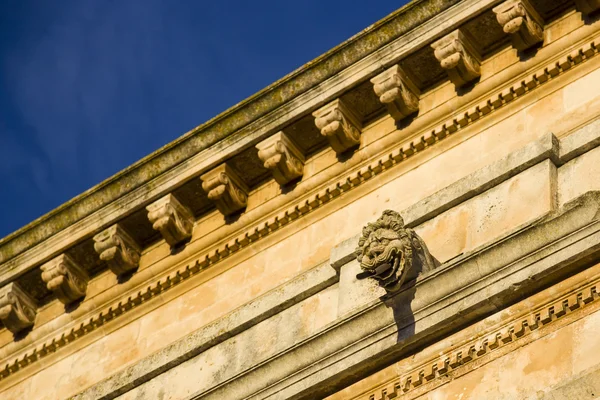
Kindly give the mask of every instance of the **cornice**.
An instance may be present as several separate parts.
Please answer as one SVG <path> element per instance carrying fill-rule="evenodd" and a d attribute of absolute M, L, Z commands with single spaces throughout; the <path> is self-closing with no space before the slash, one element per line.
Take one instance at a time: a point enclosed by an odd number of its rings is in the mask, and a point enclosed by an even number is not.
<path fill-rule="evenodd" d="M 458 134 L 469 125 L 485 120 L 486 116 L 504 107 L 517 98 L 523 96 L 555 79 L 558 75 L 572 71 L 579 65 L 597 55 L 598 50 L 592 41 L 560 57 L 514 84 L 506 87 L 467 111 L 458 113 L 448 122 L 439 125 L 432 130 L 399 144 L 384 155 L 376 157 L 354 171 L 316 191 L 295 204 L 286 208 L 212 248 L 202 253 L 193 260 L 177 267 L 158 279 L 144 283 L 131 292 L 123 294 L 120 298 L 102 306 L 65 330 L 51 334 L 50 338 L 18 355 L 9 357 L 11 360 L 0 374 L 0 380 L 27 366 L 36 362 L 103 326 L 107 323 L 121 317 L 142 304 L 162 293 L 166 292 L 253 244 L 265 238 L 327 204 L 331 201 L 361 186 L 376 176 L 390 170 L 416 154 L 449 137 Z M 408 224 L 413 226 L 433 217 L 456 203 L 456 199 L 445 200 L 444 204 L 435 208 L 434 212 L 426 208 L 420 209 L 421 204 L 433 204 L 430 198 L 406 210 L 409 214 Z M 556 154 L 550 151 L 542 157 L 554 158 Z M 461 116 L 467 122 L 461 125 Z M 585 144 L 586 151 L 592 148 Z M 434 138 L 428 141 L 425 137 Z M 598 141 L 594 139 L 594 147 Z"/>
<path fill-rule="evenodd" d="M 125 195 L 144 185 L 165 172 L 273 111 L 324 82 L 329 78 L 396 39 L 455 5 L 462 0 L 415 0 L 319 57 L 252 96 L 227 110 L 103 182 L 60 206 L 56 209 L 0 240 L 0 260 L 4 262 L 9 259 Z M 475 3 L 475 1 L 462 1 L 466 3 Z"/>

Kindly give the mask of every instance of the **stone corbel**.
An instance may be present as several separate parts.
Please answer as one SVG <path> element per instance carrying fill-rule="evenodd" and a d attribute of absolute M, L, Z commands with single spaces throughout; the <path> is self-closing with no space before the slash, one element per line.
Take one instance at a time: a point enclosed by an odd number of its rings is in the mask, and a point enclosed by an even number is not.
<path fill-rule="evenodd" d="M 285 133 L 280 131 L 256 145 L 258 152 L 258 156 L 263 163 L 265 168 L 271 170 L 274 178 L 280 185 L 284 185 L 302 176 L 304 165 L 304 156 L 295 144 L 289 139 Z"/>
<path fill-rule="evenodd" d="M 37 310 L 37 306 L 34 300 L 15 282 L 11 282 L 0 289 L 0 319 L 6 328 L 15 334 L 24 329 L 33 326 Z"/>
<path fill-rule="evenodd" d="M 480 61 L 481 57 L 469 38 L 459 29 L 457 29 L 434 43 L 430 46 L 434 49 L 435 58 L 440 62 L 442 68 L 446 70 L 450 78 L 456 87 L 461 87 L 471 82 L 476 79 L 481 75 L 480 68 Z"/>
<path fill-rule="evenodd" d="M 134 270 L 138 268 L 140 257 L 140 248 L 133 238 L 118 224 L 116 224 L 94 236 L 94 246 L 95 250 L 99 255 L 101 260 L 107 262 L 109 269 L 118 276 Z"/>
<path fill-rule="evenodd" d="M 373 84 L 375 93 L 386 107 L 392 118 L 397 122 L 414 113 L 419 110 L 419 91 L 406 75 L 399 65 L 395 65 L 370 80 Z"/>
<path fill-rule="evenodd" d="M 172 247 L 176 246 L 191 238 L 194 224 L 193 214 L 189 209 L 181 204 L 172 194 L 168 194 L 146 207 L 149 219 L 152 224 L 154 229 L 160 232 L 165 241 Z"/>
<path fill-rule="evenodd" d="M 588 15 L 600 9 L 600 0 L 575 0 L 576 5 L 577 9 L 583 13 L 584 14 Z"/>
<path fill-rule="evenodd" d="M 513 45 L 517 50 L 522 51 L 527 49 L 543 41 L 543 30 L 544 22 L 541 16 L 529 2 L 528 0 L 509 0 L 492 9 L 496 16 L 497 20 L 503 28 L 504 32 L 511 35 Z"/>
<path fill-rule="evenodd" d="M 60 301 L 64 304 L 69 304 L 85 296 L 89 277 L 85 270 L 80 267 L 66 254 L 62 254 L 41 266 L 42 275 L 42 279 L 46 284 L 48 289 L 53 292 Z"/>
<path fill-rule="evenodd" d="M 203 190 L 208 194 L 208 198 L 214 202 L 217 208 L 224 216 L 228 216 L 239 211 L 247 206 L 248 189 L 246 185 L 236 173 L 225 163 L 201 176 Z"/>
<path fill-rule="evenodd" d="M 343 153 L 351 149 L 360 145 L 361 125 L 359 118 L 356 115 L 341 99 L 337 99 L 313 112 L 315 119 L 315 123 L 323 136 L 327 137 L 330 145 L 336 153 Z"/>

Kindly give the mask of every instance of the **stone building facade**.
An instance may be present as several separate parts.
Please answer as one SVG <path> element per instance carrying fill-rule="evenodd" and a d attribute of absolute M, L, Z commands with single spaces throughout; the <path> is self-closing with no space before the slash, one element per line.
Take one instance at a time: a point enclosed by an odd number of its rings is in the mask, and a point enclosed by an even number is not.
<path fill-rule="evenodd" d="M 0 242 L 0 399 L 357 399 L 600 399 L 600 113 L 600 1 L 594 0 L 415 0 L 317 59 Z"/>

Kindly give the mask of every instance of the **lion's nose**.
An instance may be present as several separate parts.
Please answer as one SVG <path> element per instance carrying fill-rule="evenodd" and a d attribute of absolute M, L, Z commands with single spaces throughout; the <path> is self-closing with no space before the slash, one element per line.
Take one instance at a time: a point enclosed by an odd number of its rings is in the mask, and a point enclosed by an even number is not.
<path fill-rule="evenodd" d="M 374 246 L 369 249 L 369 255 L 372 256 L 377 256 L 383 252 L 384 251 L 384 247 L 382 246 Z"/>

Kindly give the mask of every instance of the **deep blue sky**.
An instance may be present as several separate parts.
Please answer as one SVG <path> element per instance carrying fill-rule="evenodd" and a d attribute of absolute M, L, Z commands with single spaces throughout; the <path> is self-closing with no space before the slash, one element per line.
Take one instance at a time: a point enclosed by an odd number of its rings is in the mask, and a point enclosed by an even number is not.
<path fill-rule="evenodd" d="M 373 0 L 369 1 L 330 0 L 195 1 L 173 0 L 2 0 L 0 4 L 0 206 L 0 238 L 8 234 L 98 183 L 330 49 L 403 5 L 406 1 Z"/>

